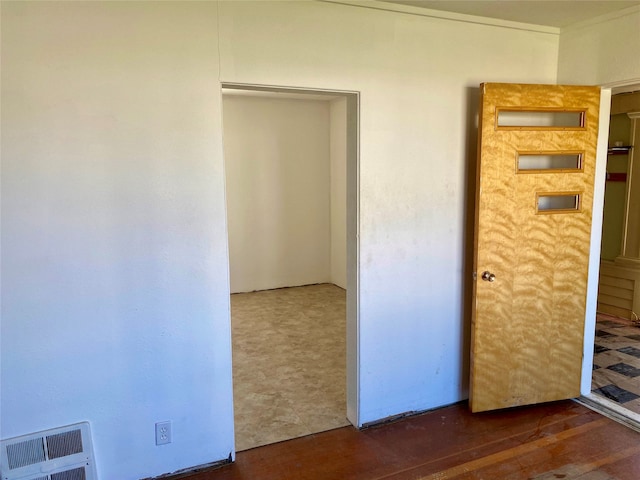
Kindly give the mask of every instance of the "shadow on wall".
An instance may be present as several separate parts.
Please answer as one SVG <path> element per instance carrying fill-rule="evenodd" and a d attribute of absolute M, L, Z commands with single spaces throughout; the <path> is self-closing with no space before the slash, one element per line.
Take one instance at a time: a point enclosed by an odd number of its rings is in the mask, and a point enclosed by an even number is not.
<path fill-rule="evenodd" d="M 473 301 L 473 288 L 474 234 L 475 223 L 476 191 L 477 158 L 478 150 L 478 121 L 480 98 L 480 87 L 467 87 L 465 94 L 466 98 L 465 157 L 466 161 L 464 203 L 465 207 L 463 233 L 463 269 L 462 284 L 463 300 L 462 319 L 463 327 L 461 331 L 463 336 L 461 353 L 462 357 L 460 364 L 462 369 L 461 378 L 467 383 L 461 387 L 465 397 L 468 397 L 468 390 L 470 370 L 471 320 Z"/>

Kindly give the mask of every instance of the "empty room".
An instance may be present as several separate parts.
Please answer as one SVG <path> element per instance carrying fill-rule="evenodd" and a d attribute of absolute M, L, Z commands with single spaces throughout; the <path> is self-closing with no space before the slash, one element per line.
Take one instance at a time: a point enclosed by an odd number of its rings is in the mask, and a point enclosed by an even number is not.
<path fill-rule="evenodd" d="M 227 213 L 229 249 L 236 447 L 238 451 L 347 425 L 346 402 L 346 324 L 347 250 L 346 245 L 347 101 L 344 96 L 325 93 L 291 93 L 225 88 L 223 92 L 223 112 Z"/>
<path fill-rule="evenodd" d="M 235 298 L 322 284 L 344 295 L 345 326 L 326 343 L 343 341 L 345 353 L 331 358 L 341 364 L 344 389 L 328 417 L 349 421 L 348 435 L 370 439 L 364 427 L 398 417 L 445 408 L 466 412 L 451 430 L 460 441 L 479 439 L 490 425 L 509 430 L 525 424 L 528 449 L 546 442 L 568 409 L 583 432 L 601 428 L 604 420 L 567 400 L 549 431 L 534 427 L 554 407 L 536 406 L 521 424 L 512 409 L 494 423 L 491 414 L 469 413 L 468 400 L 482 392 L 470 388 L 473 377 L 489 391 L 523 402 L 521 391 L 498 391 L 497 384 L 513 379 L 525 390 L 534 377 L 550 389 L 571 382 L 571 397 L 591 395 L 602 225 L 610 97 L 640 83 L 640 4 L 626 1 L 544 2 L 508 2 L 513 8 L 492 8 L 493 2 L 445 2 L 481 10 L 446 11 L 398 2 L 344 0 L 149 2 L 1 1 L 1 195 L 0 438 L 3 443 L 30 435 L 41 444 L 56 429 L 77 425 L 96 462 L 87 463 L 100 479 L 134 480 L 236 462 L 261 449 L 239 443 L 242 422 L 262 403 L 281 424 L 291 421 L 294 437 L 315 429 L 312 416 L 281 408 L 298 403 L 283 397 L 291 383 L 305 385 L 304 394 L 320 395 L 330 387 L 308 388 L 313 380 L 293 358 L 273 366 L 249 359 L 249 374 L 235 371 L 243 337 L 251 348 L 269 350 L 272 333 L 251 345 L 250 332 L 234 332 Z M 539 208 L 538 199 L 561 193 L 571 201 L 562 213 L 530 214 L 552 226 L 593 212 L 591 222 L 578 225 L 584 236 L 579 249 L 570 241 L 552 265 L 570 271 L 570 263 L 581 258 L 580 291 L 565 276 L 554 285 L 554 276 L 480 259 L 474 276 L 475 194 L 489 190 L 476 188 L 479 128 L 510 108 L 528 109 L 522 92 L 533 90 L 556 103 L 535 108 L 570 109 L 580 120 L 561 134 L 592 134 L 589 151 L 572 144 L 566 151 L 585 160 L 570 172 L 518 174 L 518 180 L 541 180 L 542 187 L 525 199 L 530 210 Z M 325 160 L 299 171 L 283 169 L 270 158 L 243 170 L 239 191 L 231 187 L 233 136 L 225 131 L 235 102 L 283 102 L 324 111 L 324 121 L 296 126 L 322 134 Z M 472 373 L 473 290 L 484 295 L 484 318 L 500 313 L 494 332 L 507 330 L 502 300 L 516 270 L 525 294 L 517 321 L 536 333 L 483 344 L 512 350 Z M 346 199 L 331 203 L 331 110 L 341 99 L 287 99 L 224 94 L 223 88 L 342 96 L 346 101 Z M 533 249 L 510 247 L 496 252 L 542 252 L 552 230 L 513 227 L 509 195 L 495 196 L 494 232 L 542 238 Z M 545 330 L 524 315 L 538 307 L 537 299 L 555 292 L 576 323 L 565 333 L 562 321 Z M 332 272 L 333 206 L 346 205 L 345 221 L 346 286 Z M 276 134 L 242 128 L 234 148 L 268 153 L 285 147 Z M 63 467 L 41 447 L 33 457 L 13 459 L 13 475 Z M 441 430 L 437 421 L 421 432 L 421 442 L 395 442 L 396 446 L 419 449 L 425 462 L 438 451 Z M 328 307 L 295 313 L 304 322 L 277 325 L 280 338 L 304 325 L 320 326 Z M 285 224 L 292 214 L 308 231 L 234 232 L 238 221 L 250 222 L 239 229 Z M 494 99 L 493 110 L 479 108 L 487 85 L 510 85 L 517 92 Z M 590 95 L 586 107 L 544 93 L 581 87 Z M 305 351 L 325 341 L 303 329 L 282 349 L 317 338 Z M 550 358 L 568 345 L 561 333 L 572 337 L 565 372 Z M 280 378 L 276 390 L 244 392 L 267 377 Z M 289 269 L 287 278 L 262 277 L 264 263 Z M 512 151 L 495 175 L 515 174 L 517 154 Z M 576 181 L 587 172 L 595 182 L 586 195 Z M 526 155 L 543 149 L 533 142 L 517 148 Z M 514 363 L 529 351 L 543 351 L 530 362 Z M 308 358 L 318 367 L 326 358 L 315 351 Z M 518 125 L 501 129 L 508 136 L 519 137 Z M 237 122 L 249 124 L 264 114 L 256 112 Z M 304 156 L 287 165 L 295 168 L 312 159 Z M 248 316 L 254 319 L 269 308 L 260 305 Z M 272 128 L 286 117 L 264 119 Z M 304 443 L 327 432 L 293 439 Z M 541 380 L 546 365 L 557 373 Z M 550 182 L 556 176 L 566 180 L 568 187 Z M 241 398 L 255 402 L 245 410 Z M 279 369 L 289 378 L 270 375 Z"/>

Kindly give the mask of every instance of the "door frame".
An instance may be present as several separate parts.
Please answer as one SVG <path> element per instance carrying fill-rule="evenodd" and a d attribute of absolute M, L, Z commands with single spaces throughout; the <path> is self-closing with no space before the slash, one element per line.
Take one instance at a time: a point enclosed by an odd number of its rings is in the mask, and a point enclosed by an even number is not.
<path fill-rule="evenodd" d="M 605 415 L 622 422 L 635 429 L 640 430 L 640 415 L 633 414 L 619 405 L 606 399 L 591 394 L 593 360 L 594 356 L 593 346 L 595 341 L 597 298 L 598 291 L 604 203 L 609 125 L 610 121 L 611 96 L 615 94 L 636 90 L 640 87 L 640 78 L 623 81 L 601 84 L 601 98 L 598 140 L 593 202 L 593 210 L 587 293 L 584 339 L 584 347 L 581 386 L 581 397 L 579 401 L 587 406 L 596 410 Z"/>
<path fill-rule="evenodd" d="M 356 91 L 243 83 L 220 81 L 220 96 L 225 88 L 279 94 L 290 94 L 341 97 L 346 99 L 346 140 L 347 146 L 346 171 L 346 197 L 347 201 L 346 210 L 347 224 L 346 228 L 347 284 L 346 332 L 346 410 L 347 418 L 352 425 L 360 428 L 360 304 L 360 174 L 360 92 Z M 224 223 L 227 230 L 228 220 Z"/>

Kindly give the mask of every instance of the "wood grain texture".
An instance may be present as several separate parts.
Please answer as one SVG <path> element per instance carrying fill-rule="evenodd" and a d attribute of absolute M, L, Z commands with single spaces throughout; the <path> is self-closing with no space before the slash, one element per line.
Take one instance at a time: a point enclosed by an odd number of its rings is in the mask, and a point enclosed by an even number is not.
<path fill-rule="evenodd" d="M 637 480 L 640 476 L 640 434 L 571 401 L 471 415 L 466 405 L 459 404 L 361 431 L 347 427 L 238 453 L 235 464 L 204 472 L 172 477 L 193 480 L 288 480 L 386 480 L 451 479 L 520 480 L 595 479 Z"/>
<path fill-rule="evenodd" d="M 599 312 L 618 316 L 629 319 L 634 318 L 632 312 L 638 313 L 640 310 L 640 269 L 620 264 L 619 261 L 606 261 L 602 260 L 600 267 L 599 287 L 598 294 L 598 304 L 597 308 Z"/>
<path fill-rule="evenodd" d="M 612 96 L 611 102 L 611 106 L 610 115 L 613 115 L 640 111 L 640 92 L 634 92 L 632 93 L 625 93 Z"/>
<path fill-rule="evenodd" d="M 477 198 L 475 261 L 476 280 L 472 324 L 471 409 L 475 412 L 575 397 L 579 395 L 583 344 L 587 276 L 589 255 L 600 89 L 596 87 L 496 84 L 484 84 L 481 111 Z M 581 110 L 585 112 L 583 128 L 506 128 L 496 126 L 496 109 L 532 109 Z M 518 173 L 513 161 L 521 151 L 530 152 L 583 151 L 582 170 L 570 172 L 549 171 L 536 173 Z M 581 203 L 579 210 L 549 214 L 537 214 L 537 194 L 580 191 Z M 495 283 L 479 280 L 483 270 L 497 275 Z"/>
<path fill-rule="evenodd" d="M 636 145 L 636 148 L 631 149 L 628 159 L 627 176 L 628 180 L 627 185 L 623 231 L 623 240 L 621 256 L 626 258 L 635 259 L 640 259 L 640 167 L 637 165 L 640 160 L 640 119 L 634 117 L 631 121 L 631 130 L 630 141 L 631 145 Z"/>

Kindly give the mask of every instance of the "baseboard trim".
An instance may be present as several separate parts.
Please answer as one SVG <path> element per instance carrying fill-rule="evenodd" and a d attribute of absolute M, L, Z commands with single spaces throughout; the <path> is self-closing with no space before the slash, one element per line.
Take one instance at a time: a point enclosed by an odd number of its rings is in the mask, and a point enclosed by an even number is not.
<path fill-rule="evenodd" d="M 364 423 L 358 430 L 363 430 L 378 427 L 404 419 L 421 415 L 452 406 L 457 405 L 468 404 L 468 399 L 463 399 L 463 400 L 423 410 L 409 411 L 375 420 L 373 421 Z"/>
<path fill-rule="evenodd" d="M 200 473 L 212 471 L 233 463 L 231 452 L 227 459 L 182 469 L 172 473 L 166 473 L 159 476 L 146 478 L 141 480 L 146 480 L 167 479 L 176 480 L 190 476 L 196 473 Z"/>

